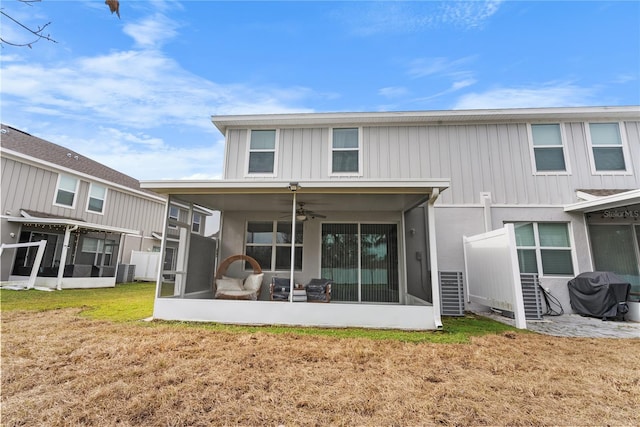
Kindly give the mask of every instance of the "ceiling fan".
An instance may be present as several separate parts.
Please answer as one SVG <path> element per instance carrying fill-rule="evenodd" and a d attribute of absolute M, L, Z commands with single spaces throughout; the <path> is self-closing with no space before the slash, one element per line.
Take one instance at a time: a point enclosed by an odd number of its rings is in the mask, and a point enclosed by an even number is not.
<path fill-rule="evenodd" d="M 304 208 L 305 204 L 304 202 L 300 202 L 299 204 L 298 202 L 298 209 L 296 209 L 296 220 L 299 221 L 305 221 L 309 219 L 322 218 L 326 218 L 326 216 L 310 210 L 308 210 Z"/>

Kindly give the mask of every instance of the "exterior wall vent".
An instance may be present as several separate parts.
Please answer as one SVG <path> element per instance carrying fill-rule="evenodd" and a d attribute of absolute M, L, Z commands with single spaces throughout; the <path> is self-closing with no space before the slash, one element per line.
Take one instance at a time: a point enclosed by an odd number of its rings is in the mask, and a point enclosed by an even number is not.
<path fill-rule="evenodd" d="M 463 278 L 462 272 L 439 272 L 439 273 L 441 308 L 441 316 L 464 316 L 464 301 Z"/>

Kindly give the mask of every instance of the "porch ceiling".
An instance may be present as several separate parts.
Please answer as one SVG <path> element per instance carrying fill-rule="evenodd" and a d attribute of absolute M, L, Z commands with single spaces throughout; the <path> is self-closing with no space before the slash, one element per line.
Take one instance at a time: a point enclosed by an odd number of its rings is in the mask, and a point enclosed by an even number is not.
<path fill-rule="evenodd" d="M 449 180 L 435 180 L 431 181 L 390 181 L 382 182 L 374 181 L 344 182 L 300 182 L 296 194 L 298 203 L 304 203 L 306 209 L 319 212 L 330 211 L 334 212 L 359 210 L 372 211 L 399 211 L 411 208 L 425 201 L 435 190 L 440 191 L 448 187 Z M 154 181 L 142 182 L 143 187 L 151 189 L 161 194 L 166 194 L 183 201 L 193 203 L 209 209 L 224 211 L 268 211 L 287 212 L 291 209 L 292 192 L 289 188 L 289 182 L 260 182 L 254 183 L 222 181 Z"/>

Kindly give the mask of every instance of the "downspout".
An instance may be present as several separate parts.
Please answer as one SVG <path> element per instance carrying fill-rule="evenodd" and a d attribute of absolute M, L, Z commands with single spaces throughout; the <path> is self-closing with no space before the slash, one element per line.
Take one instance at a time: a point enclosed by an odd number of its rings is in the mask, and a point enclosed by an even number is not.
<path fill-rule="evenodd" d="M 64 267 L 65 267 L 68 248 L 70 237 L 71 231 L 75 231 L 80 227 L 77 225 L 73 226 L 67 226 L 65 232 L 61 254 L 59 266 L 57 276 L 56 289 L 61 290 L 62 281 L 64 272 Z"/>
<path fill-rule="evenodd" d="M 435 213 L 435 209 L 434 205 L 438 197 L 440 192 L 439 188 L 434 188 L 427 204 L 427 223 L 429 239 L 429 249 L 431 268 L 432 298 L 434 326 L 439 330 L 443 328 L 441 316 L 440 285 L 439 281 L 436 242 Z"/>

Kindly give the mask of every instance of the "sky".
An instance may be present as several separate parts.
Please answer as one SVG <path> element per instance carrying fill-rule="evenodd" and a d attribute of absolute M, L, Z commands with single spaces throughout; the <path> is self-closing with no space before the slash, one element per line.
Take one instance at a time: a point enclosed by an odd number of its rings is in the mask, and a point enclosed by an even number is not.
<path fill-rule="evenodd" d="M 65 147 L 140 180 L 221 178 L 225 139 L 210 121 L 213 115 L 272 113 L 412 111 L 466 109 L 640 105 L 640 2 L 636 1 L 332 1 L 221 1 L 195 0 L 171 1 L 120 0 L 119 19 L 102 0 L 48 0 L 27 4 L 14 0 L 2 0 L 2 11 L 30 28 L 43 27 L 53 41 L 41 40 L 28 48 L 3 43 L 0 52 L 0 119 L 3 123 Z M 4 16 L 0 17 L 0 37 L 13 43 L 30 42 L 28 35 Z"/>

